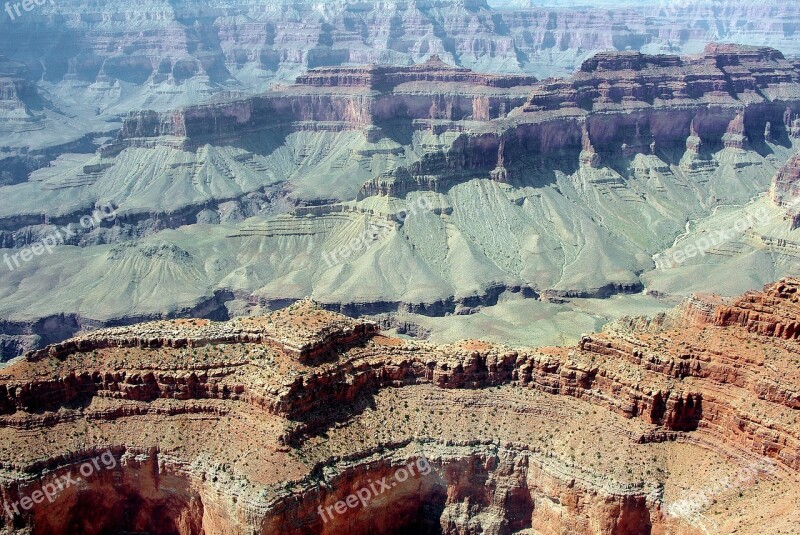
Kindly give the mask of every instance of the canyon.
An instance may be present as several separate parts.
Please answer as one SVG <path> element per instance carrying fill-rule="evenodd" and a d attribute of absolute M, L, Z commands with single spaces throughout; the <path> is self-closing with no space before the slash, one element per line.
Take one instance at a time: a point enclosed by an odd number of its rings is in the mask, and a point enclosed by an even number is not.
<path fill-rule="evenodd" d="M 571 347 L 515 348 L 473 340 L 442 346 L 386 336 L 374 324 L 326 311 L 307 299 L 270 315 L 218 323 L 205 320 L 179 320 L 100 330 L 23 356 L 0 374 L 0 493 L 6 504 L 15 503 L 94 457 L 110 451 L 117 462 L 58 494 L 52 502 L 5 513 L 1 532 L 38 534 L 132 532 L 188 534 L 287 533 L 580 533 L 611 534 L 792 533 L 800 519 L 796 508 L 800 447 L 796 415 L 800 402 L 800 280 L 786 279 L 736 298 L 694 294 L 673 311 L 650 318 L 624 318 Z M 385 478 L 396 482 L 370 502 L 327 517 L 318 512 Z M 400 467 L 430 467 L 407 479 L 394 480 Z M 717 478 L 737 483 L 709 490 L 702 485 Z"/>
<path fill-rule="evenodd" d="M 796 152 L 798 84 L 796 30 L 800 15 L 795 4 L 618 2 L 594 5 L 434 0 L 380 2 L 304 1 L 149 2 L 134 6 L 110 0 L 94 3 L 64 0 L 0 19 L 0 254 L 0 359 L 4 360 L 92 329 L 163 318 L 200 316 L 218 320 L 270 311 L 309 295 L 331 309 L 436 336 L 471 315 L 478 332 L 482 321 L 510 323 L 522 307 L 525 315 L 561 317 L 560 327 L 543 327 L 533 339 L 515 326 L 505 333 L 532 344 L 566 342 L 633 307 L 644 312 L 668 308 L 693 291 L 715 290 L 730 296 L 798 271 L 798 220 L 784 224 L 796 190 L 787 190 L 773 203 L 757 197 L 784 180 L 776 175 Z M 697 259 L 660 271 L 652 259 L 757 213 L 757 225 Z M 75 234 L 51 254 L 21 265 L 12 258 L 70 225 Z M 106 201 L 120 206 L 117 220 L 86 231 L 80 219 Z M 394 229 L 347 259 L 337 254 L 375 225 Z M 586 305 L 590 299 L 627 295 L 627 305 Z M 643 291 L 659 298 L 644 303 L 634 295 Z M 405 217 L 412 205 L 433 207 Z M 708 289 L 692 283 L 699 277 L 710 280 Z M 730 268 L 746 275 L 727 278 Z"/>
<path fill-rule="evenodd" d="M 8 202 L 0 207 L 0 237 L 7 269 L 0 270 L 3 353 L 6 359 L 92 328 L 130 324 L 149 319 L 198 316 L 219 320 L 273 310 L 307 296 L 350 316 L 411 314 L 421 318 L 471 315 L 510 299 L 529 299 L 571 307 L 570 300 L 648 293 L 667 298 L 663 310 L 695 291 L 715 291 L 732 295 L 800 271 L 797 223 L 786 215 L 797 195 L 792 164 L 800 134 L 800 75 L 797 63 L 771 48 L 712 43 L 696 56 L 650 55 L 634 51 L 597 53 L 568 78 L 539 80 L 528 75 L 478 73 L 449 64 L 437 55 L 412 66 L 342 66 L 311 69 L 291 84 L 254 96 L 238 96 L 166 111 L 129 112 L 121 129 L 92 154 L 72 153 L 31 174 L 30 180 L 3 188 Z M 653 258 L 709 233 L 733 228 L 740 217 L 755 222 L 701 256 L 661 270 Z M 64 246 L 22 265 L 13 256 L 71 223 L 76 232 Z M 119 206 L 115 219 L 86 230 L 76 224 L 100 202 Z M 726 274 L 732 267 L 747 276 L 731 278 Z M 689 287 L 705 277 L 707 288 Z M 578 312 L 581 324 L 593 317 Z"/>
<path fill-rule="evenodd" d="M 800 3 L 727 0 L 150 0 L 134 3 L 117 0 L 36 0 L 0 9 L 0 535 L 240 535 L 267 534 L 446 535 L 794 535 L 800 525 L 800 86 Z"/>
<path fill-rule="evenodd" d="M 648 53 L 697 53 L 710 41 L 773 46 L 792 56 L 800 52 L 795 37 L 800 18 L 799 7 L 790 2 L 754 5 L 746 0 L 663 3 L 657 0 L 596 5 L 503 5 L 477 0 L 350 1 L 275 0 L 266 3 L 250 0 L 216 2 L 151 0 L 134 6 L 115 0 L 88 3 L 81 0 L 59 0 L 12 17 L 5 10 L 0 18 L 0 86 L 25 86 L 23 91 L 3 91 L 0 109 L 0 172 L 18 182 L 66 152 L 90 153 L 118 129 L 123 117 L 132 110 L 167 110 L 234 94 L 258 94 L 277 84 L 290 83 L 310 68 L 354 64 L 414 65 L 437 53 L 450 64 L 484 72 L 527 74 L 540 78 L 568 76 L 597 51 L 636 50 Z"/>

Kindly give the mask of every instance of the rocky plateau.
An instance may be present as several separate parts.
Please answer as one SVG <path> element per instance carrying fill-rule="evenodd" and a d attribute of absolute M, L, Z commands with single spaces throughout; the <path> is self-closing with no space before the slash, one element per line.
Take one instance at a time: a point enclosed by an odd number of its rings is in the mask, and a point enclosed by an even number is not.
<path fill-rule="evenodd" d="M 796 506 L 800 448 L 797 413 L 800 403 L 800 280 L 786 279 L 735 299 L 695 294 L 673 311 L 651 318 L 625 318 L 571 347 L 526 349 L 469 341 L 440 346 L 386 336 L 370 323 L 328 312 L 306 299 L 272 315 L 219 323 L 196 319 L 159 322 L 99 331 L 24 355 L 0 375 L 0 492 L 5 503 L 14 503 L 102 452 L 112 452 L 115 463 L 59 493 L 54 501 L 4 516 L 2 533 L 57 534 L 144 533 L 158 534 L 443 533 L 612 534 L 795 533 L 800 517 Z M 431 468 L 390 486 L 367 503 L 327 517 L 318 512 L 413 463 Z M 702 486 L 718 479 L 737 482 L 708 489 Z"/>

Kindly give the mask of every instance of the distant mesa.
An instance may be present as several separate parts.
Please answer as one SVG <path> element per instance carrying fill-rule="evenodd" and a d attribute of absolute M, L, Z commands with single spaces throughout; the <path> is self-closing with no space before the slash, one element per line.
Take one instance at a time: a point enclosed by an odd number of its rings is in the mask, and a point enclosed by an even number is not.
<path fill-rule="evenodd" d="M 681 58 L 677 56 L 661 55 L 649 55 L 641 53 L 637 51 L 623 51 L 621 52 L 602 52 L 597 54 L 583 63 L 580 70 L 584 72 L 615 71 L 630 70 L 639 71 L 649 67 L 675 67 L 680 66 L 684 63 Z"/>
<path fill-rule="evenodd" d="M 384 92 L 390 91 L 402 84 L 418 82 L 455 83 L 501 88 L 532 85 L 537 81 L 533 76 L 516 75 L 480 74 L 464 68 L 455 67 L 444 62 L 439 55 L 433 54 L 424 63 L 408 66 L 386 66 L 382 65 L 339 67 L 324 67 L 312 69 L 297 78 L 296 84 L 317 87 L 363 87 Z"/>
<path fill-rule="evenodd" d="M 800 136 L 800 121 L 793 122 L 800 111 L 800 73 L 795 65 L 774 49 L 733 45 L 713 45 L 697 56 L 684 57 L 623 52 L 600 53 L 585 62 L 579 72 L 568 78 L 539 81 L 527 76 L 484 74 L 448 65 L 434 54 L 425 63 L 409 66 L 380 65 L 315 68 L 298 77 L 293 87 L 244 99 L 193 106 L 166 113 L 147 111 L 132 113 L 125 122 L 117 141 L 124 144 L 126 139 L 170 136 L 200 143 L 239 137 L 249 132 L 281 124 L 307 128 L 309 122 L 324 122 L 327 129 L 364 129 L 382 120 L 470 120 L 488 121 L 502 119 L 516 110 L 515 122 L 535 124 L 558 118 L 564 119 L 604 112 L 588 118 L 592 140 L 599 153 L 604 145 L 618 142 L 619 128 L 635 130 L 637 139 L 623 140 L 629 147 L 633 142 L 642 147 L 684 145 L 694 123 L 700 139 L 721 138 L 728 133 L 727 145 L 732 148 L 744 147 L 750 138 L 762 138 L 767 130 L 772 138 Z M 580 129 L 573 122 L 567 134 L 540 141 L 554 150 L 564 142 L 580 144 Z M 618 127 L 598 129 L 594 124 L 614 120 Z M 711 104 L 720 110 L 714 117 L 703 109 Z M 119 143 L 107 150 L 110 156 L 120 149 Z M 788 105 L 789 120 L 783 117 Z M 459 128 L 442 124 L 439 128 Z"/>

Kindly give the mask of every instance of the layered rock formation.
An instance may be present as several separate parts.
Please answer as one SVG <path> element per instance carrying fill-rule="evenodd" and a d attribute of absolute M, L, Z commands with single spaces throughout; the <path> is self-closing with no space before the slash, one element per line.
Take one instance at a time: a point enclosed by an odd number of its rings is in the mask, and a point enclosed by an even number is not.
<path fill-rule="evenodd" d="M 745 44 L 770 44 L 788 53 L 798 53 L 794 32 L 800 18 L 796 5 L 785 2 L 754 6 L 743 0 L 725 3 L 724 9 L 713 9 L 713 2 L 697 2 L 660 9 L 659 1 L 643 5 L 569 6 L 520 5 L 515 9 L 495 9 L 484 1 L 346 1 L 276 0 L 266 4 L 245 0 L 228 0 L 211 4 L 194 0 L 178 2 L 155 0 L 133 7 L 115 0 L 105 0 L 88 5 L 77 0 L 28 6 L 32 9 L 15 13 L 13 3 L 0 19 L 0 51 L 25 66 L 24 80 L 46 93 L 59 117 L 30 135 L 12 140 L 15 154 L 30 145 L 53 150 L 93 133 L 105 133 L 130 111 L 151 107 L 160 111 L 199 102 L 230 92 L 253 94 L 265 90 L 272 83 L 289 81 L 309 68 L 350 64 L 408 65 L 421 62 L 431 54 L 440 54 L 449 63 L 485 72 L 524 73 L 540 77 L 571 74 L 591 53 L 607 50 L 641 50 L 651 52 L 694 52 L 709 41 L 730 41 Z M 15 181 L 22 181 L 36 167 L 31 162 L 14 169 Z M 40 167 L 66 150 L 62 148 L 35 163 Z M 80 115 L 84 121 L 67 120 Z"/>
<path fill-rule="evenodd" d="M 488 121 L 523 104 L 536 79 L 523 76 L 479 74 L 443 63 L 437 55 L 413 67 L 363 67 L 315 69 L 297 79 L 297 84 L 283 90 L 248 99 L 191 107 L 163 114 L 150 111 L 133 113 L 126 121 L 119 135 L 119 143 L 105 149 L 105 153 L 115 153 L 128 143 L 141 144 L 143 138 L 169 136 L 186 139 L 186 148 L 210 141 L 218 143 L 226 138 L 238 139 L 257 131 L 282 127 L 305 129 L 313 128 L 334 129 L 362 129 L 389 121 L 411 121 L 419 119 L 465 120 Z"/>
<path fill-rule="evenodd" d="M 578 347 L 523 350 L 470 341 L 445 347 L 385 337 L 370 324 L 353 322 L 305 301 L 266 318 L 215 324 L 197 319 L 98 332 L 28 356 L 6 369 L 0 379 L 0 432 L 3 436 L 1 490 L 6 506 L 2 533 L 101 533 L 110 531 L 197 534 L 232 533 L 500 533 L 691 534 L 708 532 L 787 533 L 798 523 L 795 482 L 800 465 L 800 443 L 794 414 L 800 403 L 800 378 L 795 361 L 800 353 L 800 280 L 788 279 L 731 301 L 697 295 L 666 317 L 620 320 L 600 335 L 585 336 Z M 84 463 L 103 454 L 108 461 L 48 503 L 20 501 L 56 480 L 67 481 Z M 303 341 L 317 348 L 315 361 L 305 360 L 292 349 Z M 336 507 L 375 481 L 390 483 L 361 493 L 365 500 Z M 720 477 L 731 480 L 747 470 L 736 486 L 709 486 Z"/>
<path fill-rule="evenodd" d="M 0 123 L 4 129 L 8 128 L 13 119 L 23 123 L 26 119 L 30 119 L 31 111 L 30 106 L 38 97 L 36 87 L 25 79 L 26 70 L 23 64 L 10 61 L 5 56 L 0 56 L 0 114 Z"/>
<path fill-rule="evenodd" d="M 772 199 L 775 204 L 786 209 L 789 215 L 792 219 L 792 227 L 796 228 L 800 227 L 800 154 L 796 154 L 787 163 L 774 177 L 770 193 Z"/>
<path fill-rule="evenodd" d="M 458 83 L 468 86 L 484 86 L 502 88 L 509 88 L 533 84 L 536 80 L 532 77 L 514 75 L 486 74 L 476 73 L 468 69 L 453 67 L 434 54 L 423 63 L 407 67 L 390 67 L 384 66 L 323 68 L 313 69 L 295 80 L 298 85 L 322 87 L 367 87 L 374 90 L 386 91 L 391 90 L 402 84 L 417 82 Z"/>
<path fill-rule="evenodd" d="M 798 134 L 794 124 L 800 98 L 800 80 L 795 65 L 774 49 L 710 44 L 700 56 L 688 58 L 661 55 L 650 56 L 635 52 L 600 54 L 584 63 L 579 73 L 564 80 L 546 80 L 535 85 L 524 107 L 512 112 L 507 120 L 494 121 L 492 134 L 485 129 L 464 135 L 443 158 L 424 158 L 412 167 L 397 169 L 394 177 L 380 176 L 362 188 L 361 196 L 380 194 L 403 194 L 411 181 L 412 189 L 425 188 L 426 177 L 438 177 L 433 186 L 436 192 L 453 184 L 441 175 L 456 174 L 467 179 L 490 170 L 501 161 L 505 169 L 530 159 L 530 151 L 543 158 L 579 150 L 581 164 L 596 169 L 605 155 L 608 160 L 631 159 L 637 154 L 656 154 L 667 162 L 679 147 L 687 147 L 680 165 L 686 173 L 712 173 L 723 163 L 710 155 L 720 149 L 746 150 L 751 141 L 759 145 L 769 141 L 796 139 Z M 750 160 L 733 165 L 744 167 L 751 165 Z"/>
<path fill-rule="evenodd" d="M 786 47 L 793 47 L 792 32 L 799 19 L 796 5 L 781 3 L 753 6 L 745 1 L 726 2 L 724 11 L 712 9 L 711 3 L 696 3 L 658 12 L 659 2 L 641 5 L 539 7 L 532 5 L 510 9 L 493 9 L 486 1 L 314 2 L 307 0 L 280 0 L 267 5 L 245 1 L 229 1 L 217 3 L 153 1 L 136 8 L 108 0 L 88 7 L 76 0 L 64 0 L 57 5 L 47 4 L 13 19 L 3 16 L 3 50 L 10 50 L 29 61 L 45 51 L 44 64 L 38 67 L 50 81 L 69 80 L 93 83 L 100 93 L 113 93 L 118 82 L 179 86 L 187 80 L 206 80 L 211 91 L 218 90 L 233 75 L 246 84 L 305 68 L 346 63 L 414 63 L 431 53 L 440 53 L 466 67 L 486 66 L 495 71 L 567 74 L 591 51 L 638 49 L 649 46 L 678 50 L 683 46 L 715 40 L 730 40 L 746 44 L 776 43 Z M 44 39 L 34 39 L 28 30 L 42 26 Z"/>
<path fill-rule="evenodd" d="M 658 151 L 667 153 L 685 144 L 688 152 L 699 157 L 701 152 L 723 148 L 744 150 L 749 141 L 765 143 L 767 129 L 772 140 L 795 138 L 794 119 L 800 108 L 800 72 L 775 49 L 710 44 L 698 57 L 652 56 L 634 52 L 599 54 L 583 64 L 579 73 L 567 79 L 538 82 L 526 77 L 481 75 L 446 65 L 437 57 L 412 68 L 389 68 L 383 67 L 318 69 L 298 78 L 298 84 L 283 92 L 218 104 L 192 107 L 165 114 L 138 112 L 127 119 L 116 144 L 105 151 L 113 155 L 126 146 L 141 146 L 158 137 L 178 138 L 184 147 L 239 138 L 264 128 L 310 128 L 309 123 L 332 123 L 325 128 L 372 129 L 366 136 L 376 139 L 394 136 L 386 123 L 412 123 L 413 130 L 432 129 L 438 136 L 447 131 L 462 133 L 445 153 L 426 154 L 412 167 L 395 170 L 398 191 L 383 186 L 388 179 L 384 175 L 365 185 L 360 196 L 403 193 L 406 181 L 424 182 L 423 177 L 439 177 L 444 186 L 453 184 L 441 175 L 456 172 L 465 177 L 492 170 L 502 160 L 503 168 L 513 163 L 513 153 L 534 151 L 542 156 L 577 149 L 616 156 Z M 466 120 L 490 124 L 458 124 Z M 706 172 L 719 165 L 712 162 Z M 689 163 L 688 171 L 697 170 Z"/>
<path fill-rule="evenodd" d="M 774 49 L 712 44 L 697 56 L 680 57 L 626 52 L 598 55 L 568 79 L 535 81 L 528 76 L 479 74 L 449 65 L 437 57 L 409 67 L 341 67 L 313 69 L 293 84 L 253 97 L 225 98 L 168 112 L 142 111 L 130 115 L 118 135 L 95 154 L 64 157 L 35 173 L 34 179 L 8 190 L 8 202 L 0 206 L 0 238 L 9 270 L 0 273 L 9 292 L 1 301 L 8 352 L 61 340 L 43 331 L 71 334 L 83 327 L 126 324 L 139 320 L 205 314 L 218 320 L 254 306 L 269 310 L 308 295 L 351 315 L 410 311 L 439 316 L 496 304 L 504 292 L 557 299 L 641 292 L 655 255 L 670 247 L 691 220 L 702 220 L 721 206 L 745 204 L 767 190 L 779 167 L 795 153 L 800 105 L 800 75 L 795 64 Z M 766 256 L 756 259 L 737 246 L 713 252 L 753 262 L 753 284 L 797 272 L 792 225 L 775 221 L 747 242 Z M 66 246 L 14 269 L 13 254 L 73 224 Z M 98 204 L 111 201 L 120 208 L 114 222 L 86 230 L 77 223 Z M 118 297 L 117 287 L 130 288 L 130 294 Z M 386 230 L 378 235 L 368 232 L 373 225 Z M 104 305 L 99 308 L 88 296 L 97 295 Z"/>

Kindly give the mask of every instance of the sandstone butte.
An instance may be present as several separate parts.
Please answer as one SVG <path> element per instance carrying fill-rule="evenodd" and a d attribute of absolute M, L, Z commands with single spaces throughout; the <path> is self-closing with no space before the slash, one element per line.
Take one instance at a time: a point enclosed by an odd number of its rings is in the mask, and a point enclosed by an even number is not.
<path fill-rule="evenodd" d="M 4 503 L 14 502 L 62 476 L 78 473 L 79 465 L 109 449 L 118 461 L 116 468 L 98 471 L 45 502 L 10 518 L 5 512 L 0 533 L 53 534 L 149 533 L 154 534 L 448 533 L 603 534 L 797 534 L 800 469 L 800 279 L 786 279 L 735 299 L 696 295 L 671 312 L 651 319 L 626 318 L 582 339 L 577 347 L 516 349 L 472 340 L 442 347 L 383 335 L 374 324 L 327 312 L 307 299 L 267 316 L 216 323 L 205 320 L 164 321 L 98 331 L 28 354 L 1 371 L 0 381 L 0 487 Z M 391 487 L 367 504 L 323 520 L 318 511 L 422 458 L 433 470 Z M 695 503 L 697 508 L 675 508 L 674 503 Z"/>

